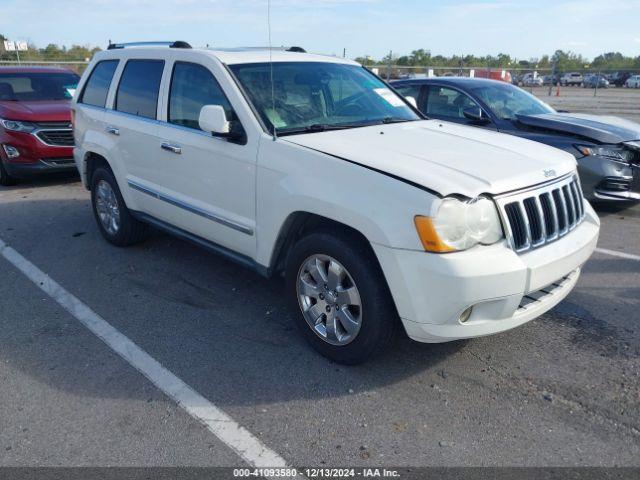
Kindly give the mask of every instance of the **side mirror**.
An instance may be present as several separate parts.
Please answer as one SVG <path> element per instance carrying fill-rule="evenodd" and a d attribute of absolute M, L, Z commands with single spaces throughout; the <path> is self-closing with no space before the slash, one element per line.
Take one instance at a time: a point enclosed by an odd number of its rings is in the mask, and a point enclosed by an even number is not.
<path fill-rule="evenodd" d="M 199 119 L 199 126 L 203 131 L 208 132 L 222 136 L 229 134 L 230 130 L 230 125 L 223 107 L 219 105 L 206 105 L 201 108 Z"/>
<path fill-rule="evenodd" d="M 405 98 L 409 104 L 410 104 L 415 108 L 417 109 L 417 103 L 416 99 L 412 96 L 406 96 Z"/>
<path fill-rule="evenodd" d="M 490 123 L 491 120 L 485 115 L 481 108 L 477 106 L 468 107 L 463 110 L 464 117 L 470 120 L 478 123 L 485 124 Z"/>

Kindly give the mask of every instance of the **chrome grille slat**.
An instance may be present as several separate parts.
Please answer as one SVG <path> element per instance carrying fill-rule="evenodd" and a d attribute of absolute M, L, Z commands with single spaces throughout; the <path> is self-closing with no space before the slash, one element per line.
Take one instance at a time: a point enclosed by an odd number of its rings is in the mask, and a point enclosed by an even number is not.
<path fill-rule="evenodd" d="M 546 224 L 541 202 L 539 196 L 534 197 L 534 203 L 536 207 L 536 211 L 538 218 L 540 224 L 541 232 L 540 240 L 535 246 L 545 243 L 547 238 Z"/>
<path fill-rule="evenodd" d="M 569 229 L 568 226 L 569 222 L 568 221 L 568 211 L 566 202 L 561 188 L 553 191 L 555 197 L 559 199 L 559 200 L 563 216 L 563 222 L 562 227 L 560 232 L 560 236 L 561 236 L 567 233 Z"/>
<path fill-rule="evenodd" d="M 569 222 L 569 230 L 573 229 L 575 225 L 577 217 L 576 212 L 574 201 L 567 185 L 562 187 L 562 192 L 567 202 L 566 202 L 568 207 L 569 213 L 568 224 Z"/>
<path fill-rule="evenodd" d="M 72 130 L 68 129 L 69 130 L 38 130 L 35 134 L 42 142 L 48 145 L 55 146 L 74 146 L 74 138 Z"/>
<path fill-rule="evenodd" d="M 532 243 L 531 227 L 525 207 L 523 202 L 518 202 L 518 207 L 521 215 L 524 222 L 525 228 L 525 232 L 526 241 L 523 247 L 527 249 L 531 247 Z"/>
<path fill-rule="evenodd" d="M 528 251 L 556 240 L 566 235 L 580 224 L 585 215 L 584 202 L 580 185 L 577 176 L 571 175 L 549 184 L 533 189 L 497 197 L 496 199 L 505 228 L 510 245 L 516 252 L 520 253 Z"/>
<path fill-rule="evenodd" d="M 547 232 L 547 240 L 550 241 L 557 239 L 559 235 L 559 230 L 558 215 L 553 197 L 550 192 L 546 192 L 541 195 L 541 198 L 545 198 L 545 204 L 547 204 L 549 208 L 551 216 L 552 233 Z"/>
<path fill-rule="evenodd" d="M 576 202 L 577 212 L 578 218 L 582 217 L 584 213 L 584 208 L 581 197 L 580 196 L 577 185 L 575 183 L 571 183 L 570 186 L 571 191 L 575 202 Z"/>

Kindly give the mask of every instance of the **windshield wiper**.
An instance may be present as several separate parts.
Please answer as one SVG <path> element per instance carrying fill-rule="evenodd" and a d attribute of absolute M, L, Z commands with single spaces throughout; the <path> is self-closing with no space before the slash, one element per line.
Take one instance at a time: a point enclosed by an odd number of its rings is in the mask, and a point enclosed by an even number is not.
<path fill-rule="evenodd" d="M 368 125 L 364 124 L 338 124 L 334 125 L 330 124 L 314 124 L 306 126 L 278 132 L 280 136 L 303 133 L 311 133 L 328 131 L 335 130 L 339 130 L 362 127 Z"/>
<path fill-rule="evenodd" d="M 395 117 L 386 117 L 381 120 L 382 125 L 383 124 L 402 123 L 413 121 L 415 120 L 401 118 Z"/>
<path fill-rule="evenodd" d="M 305 130 L 309 132 L 316 132 L 334 130 L 339 130 L 343 129 L 354 128 L 360 125 L 352 125 L 338 124 L 334 125 L 328 124 L 311 124 L 313 125 L 305 126 Z"/>
<path fill-rule="evenodd" d="M 312 133 L 328 131 L 367 127 L 383 124 L 401 123 L 413 121 L 412 120 L 394 117 L 385 117 L 385 118 L 371 122 L 372 121 L 356 124 L 322 124 L 320 123 L 278 132 L 279 136 L 283 136 L 304 133 Z"/>

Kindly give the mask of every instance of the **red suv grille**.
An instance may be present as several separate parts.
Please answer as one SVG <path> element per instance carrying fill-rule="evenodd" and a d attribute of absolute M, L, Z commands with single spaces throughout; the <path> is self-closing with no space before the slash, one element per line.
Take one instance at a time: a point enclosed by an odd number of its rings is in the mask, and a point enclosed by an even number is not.
<path fill-rule="evenodd" d="M 45 143 L 49 145 L 58 146 L 74 146 L 74 139 L 72 130 L 40 130 L 36 135 Z"/>
<path fill-rule="evenodd" d="M 37 137 L 47 145 L 56 146 L 62 146 L 69 147 L 74 146 L 74 142 L 72 124 L 68 121 L 51 121 L 47 122 L 39 122 L 35 123 L 37 129 L 35 133 Z"/>

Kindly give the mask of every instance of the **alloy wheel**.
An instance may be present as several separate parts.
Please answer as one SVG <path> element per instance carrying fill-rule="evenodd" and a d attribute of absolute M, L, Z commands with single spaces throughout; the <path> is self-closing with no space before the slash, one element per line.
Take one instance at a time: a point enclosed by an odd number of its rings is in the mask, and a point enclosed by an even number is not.
<path fill-rule="evenodd" d="M 362 302 L 359 291 L 352 277 L 344 266 L 335 259 L 327 255 L 316 254 L 309 257 L 304 261 L 298 273 L 297 284 L 297 292 L 300 309 L 309 327 L 323 340 L 333 345 L 343 346 L 353 341 L 360 330 L 362 323 Z"/>
<path fill-rule="evenodd" d="M 101 223 L 104 229 L 111 235 L 116 235 L 120 228 L 120 212 L 117 198 L 115 192 L 110 184 L 104 180 L 100 180 L 97 186 L 96 193 L 96 210 Z"/>

